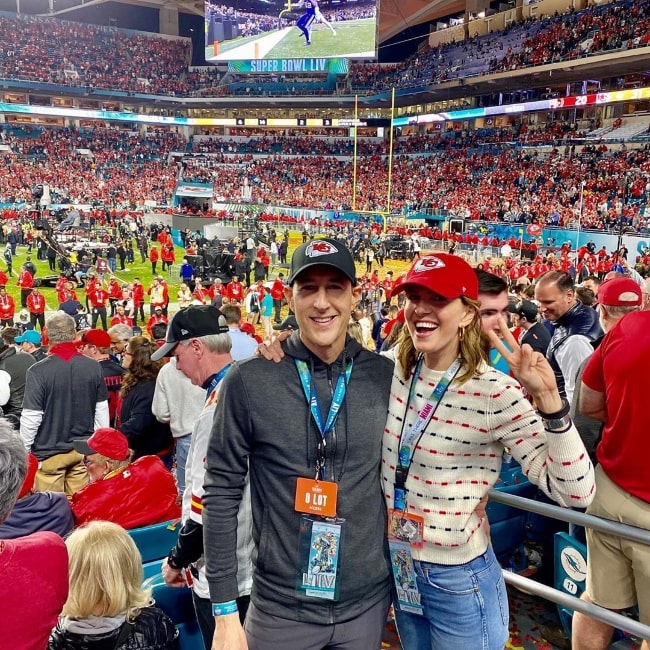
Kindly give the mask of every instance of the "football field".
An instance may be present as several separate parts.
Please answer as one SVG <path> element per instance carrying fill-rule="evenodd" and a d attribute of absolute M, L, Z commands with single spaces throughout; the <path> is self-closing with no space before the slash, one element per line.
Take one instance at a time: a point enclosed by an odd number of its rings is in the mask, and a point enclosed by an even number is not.
<path fill-rule="evenodd" d="M 214 45 L 207 45 L 205 54 L 206 60 L 212 62 L 232 60 L 333 57 L 350 58 L 371 58 L 375 57 L 376 25 L 374 18 L 335 22 L 331 24 L 337 32 L 335 36 L 326 25 L 316 22 L 311 29 L 311 46 L 305 46 L 305 38 L 297 27 L 291 26 L 251 37 L 234 39 L 218 43 L 218 55 L 214 55 Z"/>

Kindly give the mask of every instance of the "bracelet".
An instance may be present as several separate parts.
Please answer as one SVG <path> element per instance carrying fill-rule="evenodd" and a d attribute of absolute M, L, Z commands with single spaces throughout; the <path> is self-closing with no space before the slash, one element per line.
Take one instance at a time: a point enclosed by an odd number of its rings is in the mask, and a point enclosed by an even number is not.
<path fill-rule="evenodd" d="M 543 418 L 544 429 L 549 432 L 554 433 L 564 433 L 569 430 L 572 426 L 572 420 L 569 414 L 566 414 L 565 416 L 558 418 L 549 419 Z"/>
<path fill-rule="evenodd" d="M 570 410 L 570 404 L 566 398 L 562 398 L 562 407 L 560 410 L 553 413 L 547 413 L 543 412 L 538 409 L 537 410 L 538 415 L 544 420 L 556 420 L 561 419 L 565 417 L 569 414 Z"/>
<path fill-rule="evenodd" d="M 238 609 L 236 601 L 232 600 L 224 603 L 212 603 L 212 613 L 215 617 L 227 615 L 237 613 Z"/>

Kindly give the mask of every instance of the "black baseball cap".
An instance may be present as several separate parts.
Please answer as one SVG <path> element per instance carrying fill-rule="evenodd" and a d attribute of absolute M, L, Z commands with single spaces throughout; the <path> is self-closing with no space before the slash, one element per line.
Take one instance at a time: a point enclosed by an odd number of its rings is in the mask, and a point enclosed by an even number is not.
<path fill-rule="evenodd" d="M 507 309 L 511 313 L 516 314 L 524 318 L 530 322 L 535 322 L 539 312 L 537 305 L 531 301 L 523 300 L 524 301 L 516 302 Z"/>
<path fill-rule="evenodd" d="M 166 356 L 170 356 L 177 344 L 181 341 L 193 338 L 216 334 L 228 333 L 229 329 L 225 317 L 216 307 L 209 305 L 191 305 L 174 315 L 168 326 L 165 343 L 151 355 L 151 359 L 155 361 L 159 360 Z"/>
<path fill-rule="evenodd" d="M 294 251 L 291 261 L 291 269 L 287 284 L 292 285 L 298 275 L 309 268 L 320 265 L 329 266 L 338 270 L 349 278 L 353 286 L 357 284 L 356 271 L 354 260 L 352 254 L 345 244 L 337 240 L 327 238 L 325 239 L 315 239 L 302 244 Z"/>

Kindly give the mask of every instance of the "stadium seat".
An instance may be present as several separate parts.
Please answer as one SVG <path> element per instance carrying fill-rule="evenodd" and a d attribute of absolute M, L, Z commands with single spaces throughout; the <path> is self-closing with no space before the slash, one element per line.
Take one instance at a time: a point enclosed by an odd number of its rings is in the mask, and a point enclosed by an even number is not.
<path fill-rule="evenodd" d="M 154 604 L 166 613 L 174 623 L 179 631 L 179 650 L 198 650 L 203 648 L 203 641 L 196 617 L 192 599 L 192 592 L 190 588 L 186 587 L 181 588 L 171 587 L 165 584 L 162 575 L 158 574 L 144 581 L 143 587 L 152 589 L 152 597 Z"/>
<path fill-rule="evenodd" d="M 557 532 L 554 538 L 554 587 L 558 590 L 576 597 L 580 597 L 584 590 L 587 570 L 587 550 L 585 545 L 570 535 L 564 532 Z M 573 611 L 565 606 L 558 605 L 558 611 L 562 626 L 566 634 L 570 637 Z"/>
<path fill-rule="evenodd" d="M 498 503 L 490 502 L 487 506 L 486 511 L 490 525 L 490 531 L 494 552 L 501 562 L 505 563 L 511 554 L 522 545 L 525 537 L 527 516 L 525 511 Z M 519 464 L 511 460 L 508 464 L 504 463 L 498 481 L 494 486 L 496 490 L 523 497 L 532 498 L 537 489 L 523 473 Z"/>
<path fill-rule="evenodd" d="M 145 565 L 156 560 L 161 560 L 167 556 L 170 550 L 175 544 L 177 540 L 179 521 L 169 521 L 149 526 L 132 529 L 127 531 L 133 539 L 141 554 L 143 563 Z"/>

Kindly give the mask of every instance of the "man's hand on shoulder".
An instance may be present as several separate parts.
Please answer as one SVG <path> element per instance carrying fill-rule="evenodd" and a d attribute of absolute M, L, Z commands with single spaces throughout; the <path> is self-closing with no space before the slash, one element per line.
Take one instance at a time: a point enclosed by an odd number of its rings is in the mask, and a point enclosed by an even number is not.
<path fill-rule="evenodd" d="M 239 619 L 239 613 L 237 612 L 231 614 L 215 617 L 215 631 L 212 643 L 211 650 L 248 650 L 248 645 L 244 631 Z"/>

